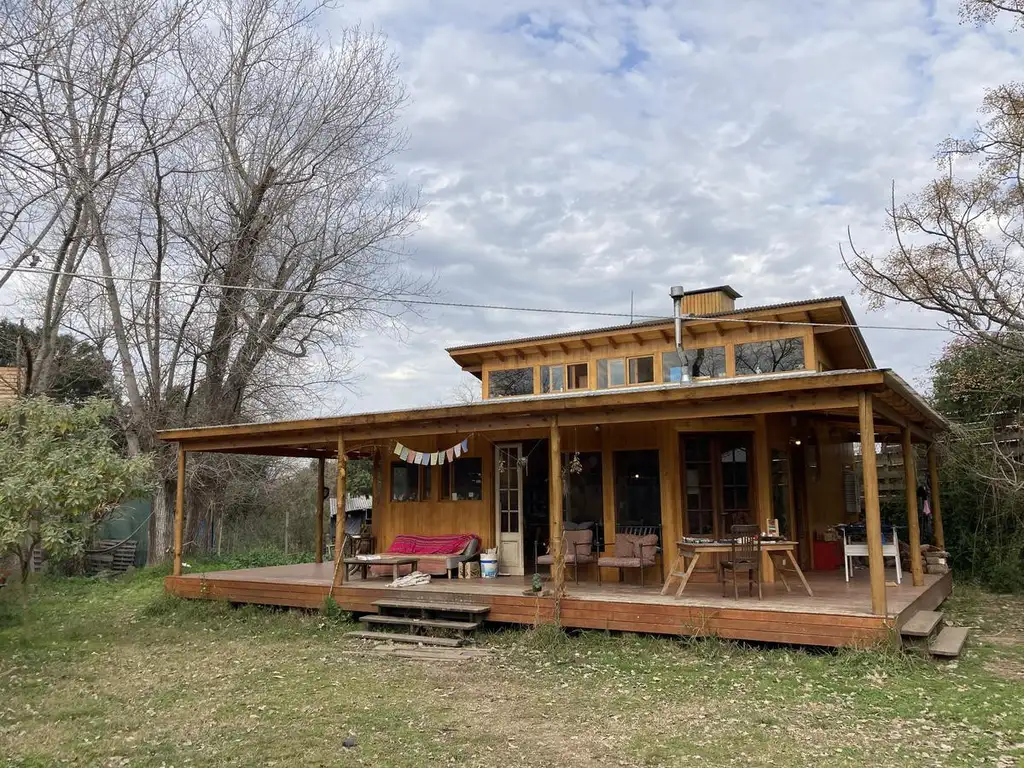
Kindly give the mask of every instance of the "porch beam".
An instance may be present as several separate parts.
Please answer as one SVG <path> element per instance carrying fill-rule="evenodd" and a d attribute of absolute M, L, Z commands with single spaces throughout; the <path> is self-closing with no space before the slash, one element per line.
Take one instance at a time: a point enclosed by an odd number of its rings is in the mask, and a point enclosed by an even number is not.
<path fill-rule="evenodd" d="M 887 403 L 877 396 L 874 400 L 874 411 L 893 424 L 901 428 L 910 430 L 914 436 L 923 441 L 930 441 L 931 439 L 927 432 L 909 418 Z"/>
<path fill-rule="evenodd" d="M 324 539 L 324 500 L 325 478 L 325 458 L 318 458 L 317 471 L 316 508 L 315 543 L 316 548 L 315 555 L 315 562 L 319 564 L 323 562 Z"/>
<path fill-rule="evenodd" d="M 882 554 L 882 540 L 876 452 L 875 447 L 873 398 L 869 392 L 860 392 L 859 397 L 860 428 L 866 531 L 867 535 L 870 585 L 872 612 L 877 615 L 887 616 L 887 603 L 885 582 L 884 561 Z"/>
<path fill-rule="evenodd" d="M 817 393 L 801 395 L 765 396 L 679 406 L 651 407 L 626 410 L 622 408 L 604 408 L 576 413 L 571 412 L 561 417 L 560 422 L 565 426 L 658 421 L 669 420 L 689 420 L 705 418 L 744 417 L 760 414 L 831 410 L 856 407 L 858 400 L 855 392 L 833 394 Z"/>
<path fill-rule="evenodd" d="M 759 414 L 754 417 L 754 472 L 757 519 L 762 532 L 767 531 L 772 512 L 771 479 L 771 458 L 767 427 L 767 417 L 763 414 Z M 761 575 L 764 583 L 774 583 L 775 579 L 774 566 L 770 556 L 767 552 L 761 552 Z M 729 536 L 732 532 L 726 532 Z"/>
<path fill-rule="evenodd" d="M 345 515 L 346 481 L 347 463 L 344 433 L 339 432 L 337 436 L 337 473 L 335 533 L 334 553 L 335 563 L 334 586 L 338 586 L 344 583 L 345 577 L 345 567 L 343 563 L 343 554 L 342 550 L 344 541 Z"/>
<path fill-rule="evenodd" d="M 911 431 L 908 427 L 904 427 L 902 434 L 902 448 L 904 467 L 905 494 L 908 523 L 908 528 L 910 559 L 913 586 L 918 587 L 924 585 L 918 508 L 916 463 Z"/>
<path fill-rule="evenodd" d="M 945 545 L 941 509 L 937 451 L 935 443 L 929 443 L 927 451 L 930 485 L 929 500 L 933 517 L 934 543 L 941 550 L 945 550 Z"/>
<path fill-rule="evenodd" d="M 186 471 L 186 452 L 184 446 L 179 442 L 177 460 L 177 479 L 175 505 L 175 514 L 173 536 L 173 576 L 180 576 L 182 572 L 182 564 L 184 517 L 184 506 Z"/>
<path fill-rule="evenodd" d="M 650 406 L 629 409 L 618 406 L 566 412 L 558 417 L 561 426 L 582 426 L 599 424 L 634 423 L 673 420 L 692 421 L 696 419 L 751 416 L 760 413 L 790 413 L 806 411 L 838 410 L 857 407 L 856 392 L 812 392 L 799 395 L 785 394 L 743 398 L 732 398 L 686 405 Z M 519 429 L 547 429 L 554 415 L 536 415 L 503 418 L 499 416 L 479 421 L 461 420 L 448 423 L 409 424 L 372 430 L 366 428 L 345 432 L 350 444 L 388 439 L 463 432 L 480 432 Z M 189 451 L 240 452 L 255 449 L 304 447 L 309 450 L 330 450 L 335 432 L 307 430 L 288 434 L 277 433 L 188 441 Z"/>
<path fill-rule="evenodd" d="M 559 424 L 557 418 L 551 420 L 549 431 L 549 537 L 553 562 L 551 570 L 556 600 L 563 594 L 565 578 L 565 560 L 562 548 L 562 518 L 563 514 L 562 497 L 561 446 Z"/>

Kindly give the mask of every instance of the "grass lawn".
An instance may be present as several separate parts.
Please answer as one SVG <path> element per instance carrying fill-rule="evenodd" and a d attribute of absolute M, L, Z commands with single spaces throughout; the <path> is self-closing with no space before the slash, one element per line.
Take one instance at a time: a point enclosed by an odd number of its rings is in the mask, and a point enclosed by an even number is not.
<path fill-rule="evenodd" d="M 377 656 L 341 636 L 350 626 L 315 614 L 182 601 L 163 595 L 159 573 L 144 571 L 119 581 L 44 580 L 26 614 L 0 594 L 0 765 L 171 766 L 279 765 L 284 766 L 661 766 L 665 765 L 930 766 L 1024 765 L 1024 600 L 961 587 L 945 608 L 955 621 L 976 627 L 965 658 L 944 665 L 887 653 L 847 652 L 836 654 L 745 647 L 713 640 L 695 642 L 593 633 L 570 637 L 548 629 L 485 634 L 481 642 L 497 649 L 492 659 L 434 664 Z M 349 750 L 340 745 L 349 735 L 358 743 Z"/>

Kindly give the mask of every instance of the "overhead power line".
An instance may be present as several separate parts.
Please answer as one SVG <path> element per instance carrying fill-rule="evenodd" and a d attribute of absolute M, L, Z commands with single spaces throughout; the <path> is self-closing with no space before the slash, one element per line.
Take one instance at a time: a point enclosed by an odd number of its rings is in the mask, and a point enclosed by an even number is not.
<path fill-rule="evenodd" d="M 342 299 L 351 298 L 370 300 L 376 298 L 371 296 L 348 296 L 334 292 L 193 281 L 99 274 L 54 270 L 37 267 L 19 267 L 7 268 L 13 272 L 52 276 L 76 277 L 86 280 L 122 282 L 199 289 L 245 290 L 250 292 L 309 296 L 330 299 Z M 670 316 L 567 308 L 536 307 L 448 301 L 399 296 L 390 297 L 384 296 L 379 301 L 407 305 L 565 315 L 586 316 L 635 320 L 671 320 Z M 713 322 L 814 327 L 949 333 L 947 329 L 937 326 L 911 326 L 771 320 L 713 315 L 688 314 L 684 316 L 684 320 L 709 320 Z"/>

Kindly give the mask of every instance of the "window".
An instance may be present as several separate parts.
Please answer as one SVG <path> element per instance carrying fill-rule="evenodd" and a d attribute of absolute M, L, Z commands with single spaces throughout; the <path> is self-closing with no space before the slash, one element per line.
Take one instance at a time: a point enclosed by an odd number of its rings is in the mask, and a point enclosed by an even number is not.
<path fill-rule="evenodd" d="M 692 437 L 684 440 L 683 449 L 685 464 L 686 505 L 688 528 L 688 535 L 713 535 L 715 507 L 713 498 L 714 486 L 710 439 L 706 437 Z"/>
<path fill-rule="evenodd" d="M 489 389 L 489 397 L 501 397 L 521 395 L 529 395 L 534 393 L 533 367 L 503 370 L 493 370 L 488 373 Z"/>
<path fill-rule="evenodd" d="M 772 467 L 772 503 L 773 517 L 779 521 L 780 534 L 791 539 L 795 533 L 792 524 L 790 510 L 789 481 L 790 470 L 788 452 L 772 449 L 771 453 Z"/>
<path fill-rule="evenodd" d="M 564 390 L 564 375 L 565 371 L 562 365 L 540 366 L 541 390 L 542 393 L 560 392 Z"/>
<path fill-rule="evenodd" d="M 391 465 L 391 501 L 420 501 L 429 500 L 431 491 L 430 482 L 430 467 L 402 462 L 396 462 Z"/>
<path fill-rule="evenodd" d="M 764 342 L 755 342 L 735 345 L 735 365 L 737 374 L 756 374 L 800 370 L 804 368 L 803 338 L 791 338 Z"/>
<path fill-rule="evenodd" d="M 635 451 L 618 451 L 613 454 L 616 514 L 616 525 L 621 526 L 657 526 L 660 530 L 661 521 L 660 498 L 659 455 L 657 450 L 639 450 Z"/>
<path fill-rule="evenodd" d="M 462 457 L 441 466 L 442 483 L 441 488 L 441 498 L 445 500 L 457 501 L 470 500 L 480 500 L 482 496 L 482 459 L 477 457 Z"/>
<path fill-rule="evenodd" d="M 571 364 L 566 366 L 567 374 L 567 389 L 573 390 L 576 389 L 589 389 L 588 363 L 579 363 L 577 364 Z"/>
<path fill-rule="evenodd" d="M 683 356 L 685 363 L 685 369 L 689 375 L 690 379 L 720 377 L 725 375 L 725 352 L 724 347 L 710 347 L 697 349 L 683 349 Z M 663 383 L 681 382 L 683 369 L 677 350 L 662 353 Z"/>
<path fill-rule="evenodd" d="M 578 454 L 580 463 L 577 472 L 572 471 L 573 461 L 576 454 L 562 453 L 563 491 L 564 517 L 567 531 L 571 526 L 578 527 L 588 524 L 595 529 L 595 540 L 600 544 L 603 537 L 599 535 L 603 520 L 602 465 L 600 452 L 584 452 Z"/>
<path fill-rule="evenodd" d="M 653 355 L 626 359 L 618 358 L 597 360 L 597 389 L 622 386 L 628 383 L 629 385 L 654 383 L 654 360 Z"/>
<path fill-rule="evenodd" d="M 625 363 L 623 359 L 603 359 L 597 361 L 597 388 L 602 389 L 610 387 L 621 386 L 625 385 Z"/>
<path fill-rule="evenodd" d="M 629 384 L 645 384 L 654 382 L 654 360 L 653 356 L 647 356 L 628 359 Z"/>

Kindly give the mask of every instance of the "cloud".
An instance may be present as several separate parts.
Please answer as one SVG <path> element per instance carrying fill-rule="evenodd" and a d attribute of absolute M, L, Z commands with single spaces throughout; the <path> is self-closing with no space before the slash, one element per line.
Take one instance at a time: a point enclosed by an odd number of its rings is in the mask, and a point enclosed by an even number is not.
<path fill-rule="evenodd" d="M 1019 71 L 1023 38 L 1002 27 L 976 28 L 959 25 L 954 1 L 836 0 L 826 3 L 584 1 L 479 3 L 472 0 L 366 0 L 337 11 L 339 24 L 358 19 L 387 33 L 400 55 L 411 101 L 404 117 L 411 140 L 399 170 L 423 190 L 426 218 L 411 245 L 411 267 L 436 277 L 446 301 L 629 311 L 631 293 L 638 313 L 668 312 L 667 286 L 731 283 L 752 304 L 845 293 L 864 323 L 930 325 L 938 320 L 901 307 L 869 314 L 839 262 L 838 247 L 849 225 L 860 247 L 885 249 L 884 214 L 893 181 L 910 193 L 933 174 L 935 146 L 946 136 L 970 130 L 984 90 Z M 463 376 L 442 350 L 445 346 L 605 324 L 592 318 L 438 308 L 427 313 L 404 344 L 373 341 L 360 396 L 346 400 L 350 410 L 412 406 L 445 398 Z M 911 379 L 922 377 L 944 341 L 941 334 L 868 330 L 867 337 L 878 361 Z"/>

